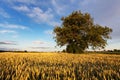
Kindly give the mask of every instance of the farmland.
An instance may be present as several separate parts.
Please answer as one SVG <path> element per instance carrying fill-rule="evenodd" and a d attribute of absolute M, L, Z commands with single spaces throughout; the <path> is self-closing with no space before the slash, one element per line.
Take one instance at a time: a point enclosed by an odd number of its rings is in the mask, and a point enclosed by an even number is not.
<path fill-rule="evenodd" d="M 107 54 L 89 54 L 77 54 L 59 53 L 16 53 L 8 52 L 6 53 L 0 53 L 0 80 L 112 80 L 110 79 L 120 80 L 120 55 L 116 55 L 112 54 L 113 55 Z"/>

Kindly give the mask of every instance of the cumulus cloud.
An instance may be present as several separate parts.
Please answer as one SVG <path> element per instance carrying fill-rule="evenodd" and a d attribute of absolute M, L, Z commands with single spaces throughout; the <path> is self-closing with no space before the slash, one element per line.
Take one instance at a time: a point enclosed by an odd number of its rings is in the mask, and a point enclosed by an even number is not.
<path fill-rule="evenodd" d="M 35 22 L 40 23 L 46 23 L 53 26 L 60 24 L 58 22 L 54 21 L 54 14 L 51 12 L 53 12 L 51 8 L 49 8 L 45 11 L 44 12 L 41 8 L 37 7 L 29 7 L 25 5 L 20 5 L 22 6 L 15 6 L 12 8 L 20 12 L 21 12 L 21 11 L 30 18 L 34 20 Z"/>
<path fill-rule="evenodd" d="M 10 7 L 17 11 L 18 11 L 23 14 L 27 16 L 33 20 L 34 21 L 40 24 L 44 24 L 48 23 L 46 24 L 53 26 L 60 25 L 60 23 L 57 19 L 56 21 L 56 13 L 63 14 L 61 13 L 65 13 L 66 9 L 62 4 L 61 7 L 58 3 L 58 0 L 57 2 L 53 0 L 52 1 L 46 0 L 48 1 L 40 0 L 42 1 L 34 0 L 5 0 L 7 1 L 2 1 L 11 5 L 10 6 Z M 44 9 L 41 7 L 45 6 L 43 7 L 47 9 Z M 35 6 L 30 6 L 30 5 L 34 5 Z M 15 4 L 17 3 L 18 5 Z M 59 6 L 56 5 L 58 4 Z M 54 11 L 53 9 L 54 7 Z M 48 6 L 49 5 L 51 6 Z"/>
<path fill-rule="evenodd" d="M 43 11 L 41 8 L 37 7 L 33 7 L 35 8 L 32 8 L 32 12 L 28 13 L 27 16 L 29 16 L 31 18 L 35 21 L 39 23 L 46 23 L 50 25 L 54 26 L 60 23 L 57 23 L 59 22 L 54 21 L 54 15 L 52 13 L 52 9 L 50 7 L 47 11 Z"/>
<path fill-rule="evenodd" d="M 38 7 L 34 7 L 33 9 L 32 7 L 32 12 L 31 12 L 26 15 L 33 19 L 37 22 L 41 22 L 51 24 L 52 21 L 54 17 L 52 13 L 51 15 L 51 11 L 52 11 L 50 8 L 46 11 L 45 12 L 41 9 Z"/>
<path fill-rule="evenodd" d="M 29 12 L 30 10 L 27 6 L 23 5 L 19 5 L 21 6 L 13 6 L 13 10 L 14 9 L 18 11 Z"/>
<path fill-rule="evenodd" d="M 17 45 L 15 41 L 0 41 L 0 45 Z"/>

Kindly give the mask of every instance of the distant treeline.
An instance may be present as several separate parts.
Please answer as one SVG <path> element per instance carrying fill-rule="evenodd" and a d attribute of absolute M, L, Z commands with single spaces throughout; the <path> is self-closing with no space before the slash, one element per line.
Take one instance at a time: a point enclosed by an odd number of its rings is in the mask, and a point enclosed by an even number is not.
<path fill-rule="evenodd" d="M 108 50 L 98 51 L 86 51 L 82 54 L 87 53 L 97 53 L 110 54 L 120 54 L 120 49 L 116 49 L 112 50 Z M 38 51 L 26 51 L 28 50 L 20 51 L 12 51 L 4 50 L 0 50 L 0 52 L 12 52 L 23 53 L 32 52 L 36 53 Z M 62 51 L 54 51 L 57 53 L 66 53 L 66 51 L 64 50 Z"/>
<path fill-rule="evenodd" d="M 0 50 L 0 52 L 6 52 L 8 51 L 2 50 Z"/>
<path fill-rule="evenodd" d="M 0 50 L 0 52 L 29 52 L 27 50 L 21 51 L 12 51 L 4 50 Z"/>
<path fill-rule="evenodd" d="M 115 49 L 113 50 L 108 50 L 103 53 L 114 54 L 120 54 L 120 49 Z"/>
<path fill-rule="evenodd" d="M 120 50 L 118 49 L 113 49 L 115 50 L 110 50 L 98 51 L 91 51 L 97 53 L 110 54 L 120 54 Z"/>
<path fill-rule="evenodd" d="M 113 50 L 108 50 L 108 52 L 120 52 L 120 49 L 115 49 Z"/>

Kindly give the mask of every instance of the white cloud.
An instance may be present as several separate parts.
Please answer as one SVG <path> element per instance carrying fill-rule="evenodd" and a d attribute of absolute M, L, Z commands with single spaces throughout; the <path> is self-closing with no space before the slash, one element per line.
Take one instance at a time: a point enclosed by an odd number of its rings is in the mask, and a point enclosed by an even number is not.
<path fill-rule="evenodd" d="M 34 44 L 47 44 L 49 43 L 44 41 L 38 40 L 31 42 Z"/>
<path fill-rule="evenodd" d="M 17 32 L 13 30 L 0 30 L 0 32 L 1 34 L 10 33 L 16 34 Z"/>
<path fill-rule="evenodd" d="M 4 9 L 0 8 L 0 16 L 4 17 L 5 18 L 10 18 L 10 16 Z"/>
<path fill-rule="evenodd" d="M 35 21 L 39 23 L 46 23 L 50 25 L 54 26 L 58 24 L 58 22 L 54 21 L 54 15 L 52 13 L 52 9 L 49 8 L 47 11 L 44 11 L 38 7 L 35 7 L 31 9 L 31 12 L 27 13 L 27 17 L 28 16 L 34 20 Z"/>
<path fill-rule="evenodd" d="M 25 5 L 20 5 L 22 6 L 15 6 L 12 8 L 20 12 L 21 12 L 21 11 L 30 18 L 34 20 L 35 22 L 40 23 L 45 23 L 46 25 L 46 23 L 53 26 L 59 25 L 59 23 L 54 20 L 54 14 L 51 12 L 53 12 L 51 8 L 49 8 L 45 11 L 44 12 L 41 8 L 37 7 L 29 7 Z"/>
<path fill-rule="evenodd" d="M 55 26 L 59 24 L 58 22 L 54 21 L 54 16 L 53 12 L 51 8 L 49 8 L 45 11 L 44 11 L 39 7 L 29 7 L 26 5 L 22 5 L 20 6 L 13 6 L 13 10 L 14 9 L 20 12 L 22 11 L 23 13 L 24 14 L 28 16 L 28 17 L 32 19 L 36 22 L 40 24 L 42 23 L 46 23 L 50 25 Z"/>
<path fill-rule="evenodd" d="M 4 30 L 0 30 L 1 35 L 10 36 L 8 34 L 12 35 L 11 36 L 11 38 L 17 38 L 19 36 L 19 32 L 16 30 L 20 30 L 18 29 L 23 30 L 30 30 L 31 32 L 31 29 L 30 29 L 26 26 L 14 24 L 4 23 L 0 23 L 0 28 Z"/>
<path fill-rule="evenodd" d="M 71 3 L 74 3 L 76 1 L 74 0 L 70 0 Z"/>
<path fill-rule="evenodd" d="M 67 3 L 66 5 L 61 4 L 58 2 L 57 1 L 59 0 L 52 0 L 51 2 L 54 8 L 58 15 L 59 14 L 60 15 L 65 13 L 67 9 L 66 8 Z"/>
<path fill-rule="evenodd" d="M 50 49 L 52 47 L 29 47 L 32 49 Z"/>
<path fill-rule="evenodd" d="M 0 22 L 0 27 L 5 28 L 17 29 L 21 29 L 25 30 L 26 29 L 30 29 L 28 27 L 20 25 L 13 24 L 1 23 Z"/>
<path fill-rule="evenodd" d="M 27 14 L 28 16 L 39 22 L 40 21 L 41 22 L 45 22 L 49 23 L 49 21 L 53 19 L 53 14 L 49 13 L 51 12 L 51 9 L 46 10 L 48 11 L 43 12 L 43 10 L 38 7 L 34 7 L 32 10 L 32 12 Z"/>
<path fill-rule="evenodd" d="M 79 0 L 80 1 L 76 0 L 68 0 L 70 1 L 66 0 L 51 0 L 51 3 L 55 12 L 56 13 L 58 13 L 56 14 L 62 17 L 68 15 L 72 12 L 76 10 L 79 10 L 80 9 L 79 4 L 81 1 Z"/>
<path fill-rule="evenodd" d="M 57 10 L 58 12 L 62 11 L 63 7 L 64 6 L 60 7 L 58 5 L 58 9 L 59 8 L 58 10 L 56 7 L 56 11 L 55 12 L 55 9 L 53 12 L 52 8 L 52 5 L 49 0 L 48 1 L 44 1 L 32 0 L 5 0 L 7 1 L 2 1 L 11 5 L 9 6 L 14 9 L 15 10 L 16 10 L 32 19 L 34 21 L 40 24 L 46 24 L 47 23 L 49 25 L 53 26 L 60 25 L 60 24 L 55 18 L 55 13 L 56 13 Z M 44 6 L 48 8 L 45 10 L 44 10 L 40 7 Z M 35 5 L 35 7 L 31 6 L 29 5 Z M 16 5 L 17 2 L 19 5 Z M 51 5 L 51 6 L 47 6 L 50 5 Z M 57 5 L 54 6 L 56 6 L 57 7 Z M 49 5 L 46 5 L 47 4 Z"/>
<path fill-rule="evenodd" d="M 23 5 L 19 6 L 13 6 L 13 10 L 14 9 L 18 11 L 29 12 L 30 10 L 27 6 Z"/>

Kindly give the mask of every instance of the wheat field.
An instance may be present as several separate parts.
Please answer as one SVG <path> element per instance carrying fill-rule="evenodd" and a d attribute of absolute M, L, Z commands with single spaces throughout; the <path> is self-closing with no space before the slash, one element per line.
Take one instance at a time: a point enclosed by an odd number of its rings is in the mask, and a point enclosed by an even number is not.
<path fill-rule="evenodd" d="M 16 53 L 8 52 L 6 53 L 0 53 L 0 80 L 113 80 L 120 80 L 120 55 L 116 55 L 112 54 L 113 55 L 107 54 L 77 54 L 59 53 Z"/>

